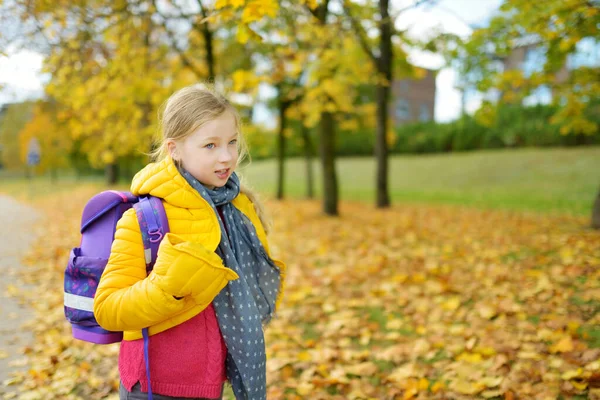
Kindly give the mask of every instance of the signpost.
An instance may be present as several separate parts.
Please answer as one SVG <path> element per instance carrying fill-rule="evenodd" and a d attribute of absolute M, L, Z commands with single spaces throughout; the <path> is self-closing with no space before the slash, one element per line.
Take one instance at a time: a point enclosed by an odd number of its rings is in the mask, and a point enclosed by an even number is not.
<path fill-rule="evenodd" d="M 27 158 L 27 166 L 28 164 L 27 173 L 27 177 L 31 180 L 33 173 L 35 166 L 39 165 L 41 158 L 41 147 L 37 138 L 33 137 L 28 143 Z"/>
<path fill-rule="evenodd" d="M 28 166 L 33 167 L 39 165 L 41 156 L 41 148 L 39 142 L 34 136 L 29 142 L 28 146 L 27 157 L 27 162 Z"/>

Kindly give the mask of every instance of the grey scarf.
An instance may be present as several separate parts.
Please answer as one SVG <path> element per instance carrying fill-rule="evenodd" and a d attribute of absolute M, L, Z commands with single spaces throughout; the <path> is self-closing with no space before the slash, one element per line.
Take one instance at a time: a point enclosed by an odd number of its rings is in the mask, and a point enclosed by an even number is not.
<path fill-rule="evenodd" d="M 216 253 L 224 260 L 225 266 L 233 270 L 239 275 L 239 279 L 230 282 L 217 296 L 213 302 L 220 329 L 228 350 L 226 362 L 227 376 L 237 399 L 250 400 L 266 400 L 266 358 L 263 325 L 269 322 L 275 310 L 275 302 L 280 289 L 280 272 L 278 268 L 268 256 L 251 221 L 230 202 L 240 193 L 239 179 L 234 172 L 224 186 L 213 190 L 208 189 L 186 171 L 181 169 L 181 173 L 188 182 L 212 207 L 215 213 L 219 216 L 217 206 L 221 209 L 225 222 L 218 218 L 222 234 Z"/>

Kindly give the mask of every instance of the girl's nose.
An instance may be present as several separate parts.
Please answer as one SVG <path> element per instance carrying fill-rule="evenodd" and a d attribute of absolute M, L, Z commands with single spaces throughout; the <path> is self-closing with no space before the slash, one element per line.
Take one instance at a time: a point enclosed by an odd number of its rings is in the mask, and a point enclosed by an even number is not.
<path fill-rule="evenodd" d="M 219 154 L 219 161 L 222 162 L 228 162 L 232 160 L 233 159 L 233 155 L 230 149 L 226 148 L 224 148 Z"/>

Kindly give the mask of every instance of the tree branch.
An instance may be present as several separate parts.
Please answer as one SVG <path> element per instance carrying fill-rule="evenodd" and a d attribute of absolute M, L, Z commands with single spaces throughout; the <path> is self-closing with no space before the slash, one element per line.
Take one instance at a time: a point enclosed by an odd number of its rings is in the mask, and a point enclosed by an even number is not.
<path fill-rule="evenodd" d="M 324 1 L 321 5 L 314 9 L 311 9 L 307 4 L 306 7 L 313 16 L 323 24 L 325 23 L 325 20 L 327 16 L 329 0 L 324 0 Z"/>
<path fill-rule="evenodd" d="M 207 12 L 202 2 L 202 0 L 197 0 L 197 2 L 201 10 L 201 11 L 204 21 L 207 17 Z"/>
<path fill-rule="evenodd" d="M 162 25 L 166 33 L 170 40 L 172 49 L 176 51 L 180 57 L 184 65 L 192 70 L 197 77 L 202 77 L 204 74 L 195 66 L 193 61 L 185 54 L 185 51 L 179 48 L 176 43 L 176 39 L 174 36 L 173 32 L 170 31 L 165 23 Z M 158 14 L 166 21 L 168 18 L 160 12 L 156 4 L 157 0 L 152 0 L 153 4 L 156 9 Z"/>
<path fill-rule="evenodd" d="M 393 17 L 389 17 L 394 21 L 394 24 L 398 18 L 405 12 L 409 10 L 417 8 L 422 5 L 429 3 L 431 3 L 431 5 L 433 5 L 439 0 L 418 0 L 413 4 L 411 5 L 398 10 Z"/>
<path fill-rule="evenodd" d="M 377 70 L 379 65 L 380 60 L 372 51 L 370 46 L 368 42 L 366 33 L 364 29 L 352 14 L 348 0 L 343 0 L 343 6 L 344 10 L 350 21 L 356 36 L 363 50 L 371 60 L 374 64 Z"/>

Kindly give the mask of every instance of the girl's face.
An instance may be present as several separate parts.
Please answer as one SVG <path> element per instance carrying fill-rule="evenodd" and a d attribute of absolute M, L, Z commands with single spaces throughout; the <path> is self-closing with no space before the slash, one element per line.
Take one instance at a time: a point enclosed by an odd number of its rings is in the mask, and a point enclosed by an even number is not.
<path fill-rule="evenodd" d="M 205 186 L 212 190 L 216 187 L 224 186 L 236 167 L 238 155 L 236 122 L 234 116 L 227 111 L 218 117 L 208 122 L 184 139 L 177 141 L 170 139 L 166 143 L 173 159 L 179 161 L 184 169 Z"/>

